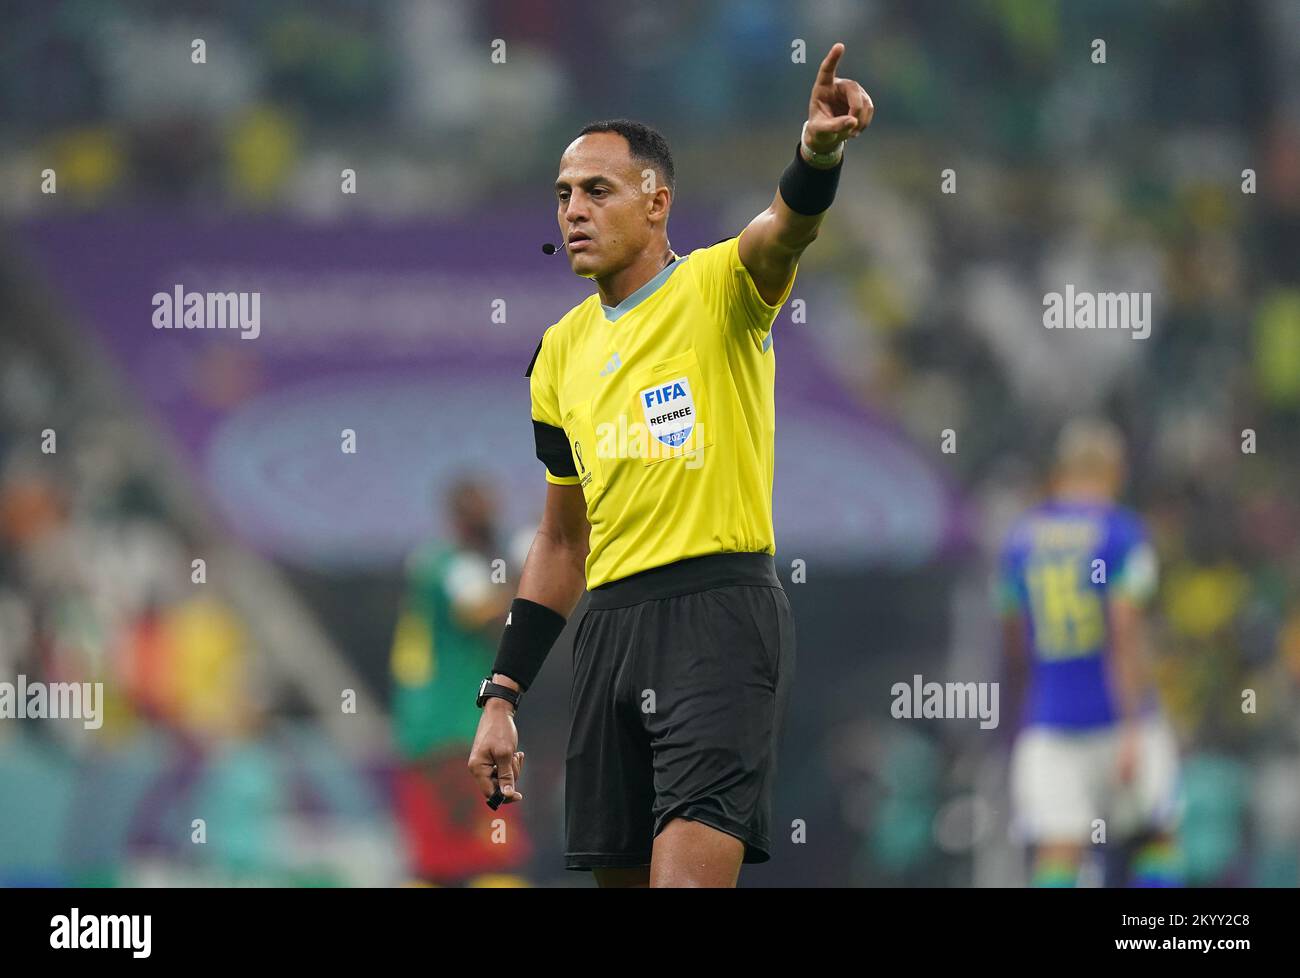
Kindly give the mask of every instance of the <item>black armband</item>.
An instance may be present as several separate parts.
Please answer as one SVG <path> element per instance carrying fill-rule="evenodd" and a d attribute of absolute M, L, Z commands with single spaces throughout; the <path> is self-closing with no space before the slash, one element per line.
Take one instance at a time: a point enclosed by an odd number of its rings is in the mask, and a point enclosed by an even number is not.
<path fill-rule="evenodd" d="M 568 439 L 563 429 L 533 419 L 534 436 L 537 458 L 543 462 L 550 473 L 558 477 L 577 476 L 577 471 Z"/>
<path fill-rule="evenodd" d="M 507 676 L 516 681 L 524 691 L 532 684 L 551 648 L 565 627 L 566 618 L 548 607 L 527 599 L 516 598 L 512 604 L 492 671 Z"/>
<path fill-rule="evenodd" d="M 823 212 L 830 207 L 835 197 L 843 159 L 830 169 L 819 169 L 808 163 L 797 145 L 795 158 L 783 173 L 779 183 L 779 193 L 788 207 L 797 213 L 807 216 L 814 216 Z"/>

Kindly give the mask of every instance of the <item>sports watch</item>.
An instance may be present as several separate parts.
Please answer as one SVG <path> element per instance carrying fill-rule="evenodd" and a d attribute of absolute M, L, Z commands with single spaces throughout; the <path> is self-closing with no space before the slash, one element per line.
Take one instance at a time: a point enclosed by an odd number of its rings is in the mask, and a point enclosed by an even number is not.
<path fill-rule="evenodd" d="M 476 702 L 476 706 L 481 709 L 489 698 L 496 697 L 507 700 L 516 711 L 521 697 L 520 692 L 504 685 L 494 683 L 490 675 L 482 680 Z"/>

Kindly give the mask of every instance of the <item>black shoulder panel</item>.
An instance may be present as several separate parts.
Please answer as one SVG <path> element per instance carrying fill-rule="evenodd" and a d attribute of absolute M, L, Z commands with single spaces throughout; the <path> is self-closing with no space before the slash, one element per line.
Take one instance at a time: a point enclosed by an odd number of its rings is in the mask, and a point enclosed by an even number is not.
<path fill-rule="evenodd" d="M 540 340 L 523 376 L 526 377 L 530 377 L 538 356 L 540 353 L 542 345 L 542 340 Z"/>

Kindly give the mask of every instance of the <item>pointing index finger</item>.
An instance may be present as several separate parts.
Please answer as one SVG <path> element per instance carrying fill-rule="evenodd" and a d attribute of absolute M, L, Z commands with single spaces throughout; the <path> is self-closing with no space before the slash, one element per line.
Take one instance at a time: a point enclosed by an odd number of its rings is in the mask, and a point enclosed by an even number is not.
<path fill-rule="evenodd" d="M 843 42 L 836 42 L 832 47 L 820 66 L 816 84 L 828 86 L 833 84 L 835 76 L 835 70 L 840 59 L 845 50 Z"/>

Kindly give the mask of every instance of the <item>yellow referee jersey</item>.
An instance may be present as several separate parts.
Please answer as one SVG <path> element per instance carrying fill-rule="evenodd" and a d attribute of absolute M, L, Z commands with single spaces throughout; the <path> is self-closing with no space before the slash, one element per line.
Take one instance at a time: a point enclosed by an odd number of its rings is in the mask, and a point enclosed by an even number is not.
<path fill-rule="evenodd" d="M 680 257 L 616 307 L 606 307 L 595 293 L 545 331 L 528 371 L 537 451 L 551 483 L 582 486 L 591 530 L 585 580 L 589 589 L 641 571 L 691 557 L 722 552 L 775 552 L 772 512 L 774 453 L 774 356 L 770 329 L 793 284 L 774 306 L 764 302 L 738 255 L 738 236 Z"/>

